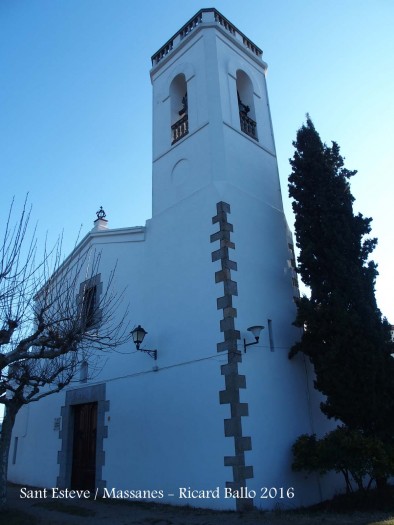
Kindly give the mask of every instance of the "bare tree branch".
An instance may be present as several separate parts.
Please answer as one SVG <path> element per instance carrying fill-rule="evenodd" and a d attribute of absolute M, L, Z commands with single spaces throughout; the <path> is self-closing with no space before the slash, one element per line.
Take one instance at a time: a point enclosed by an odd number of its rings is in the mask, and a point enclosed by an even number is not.
<path fill-rule="evenodd" d="M 83 362 L 88 363 L 92 374 L 99 370 L 102 357 L 106 351 L 116 348 L 129 338 L 126 321 L 127 307 L 122 315 L 119 311 L 125 293 L 114 293 L 114 280 L 116 267 L 107 275 L 102 276 L 100 272 L 101 253 L 86 244 L 77 246 L 69 257 L 63 261 L 61 237 L 52 249 L 48 250 L 45 242 L 43 256 L 37 261 L 37 244 L 35 230 L 28 242 L 27 235 L 31 209 L 27 209 L 26 199 L 19 220 L 12 226 L 13 202 L 10 209 L 0 250 L 0 403 L 6 407 L 3 429 L 0 435 L 0 507 L 5 503 L 5 484 L 9 449 L 12 429 L 17 413 L 22 406 L 58 392 L 75 380 Z"/>

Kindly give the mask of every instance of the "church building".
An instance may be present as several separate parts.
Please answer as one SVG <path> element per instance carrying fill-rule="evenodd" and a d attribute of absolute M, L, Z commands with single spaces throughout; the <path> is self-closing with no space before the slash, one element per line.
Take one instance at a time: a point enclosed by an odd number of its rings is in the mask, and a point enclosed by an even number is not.
<path fill-rule="evenodd" d="M 142 226 L 111 229 L 101 209 L 93 227 L 68 258 L 69 263 L 80 252 L 92 247 L 101 253 L 100 269 L 89 284 L 92 302 L 98 299 L 116 263 L 115 285 L 126 292 L 133 339 L 106 356 L 101 369 L 91 377 L 88 363 L 84 363 L 79 377 L 59 394 L 49 396 L 20 410 L 14 429 L 9 460 L 9 481 L 37 487 L 84 488 L 115 497 L 218 509 L 289 508 L 310 504 L 332 496 L 334 488 L 326 479 L 293 472 L 291 446 L 301 433 L 325 434 L 329 426 L 319 409 L 320 398 L 313 386 L 313 369 L 301 353 L 289 361 L 289 350 L 302 334 L 294 325 L 298 292 L 292 237 L 284 215 L 266 81 L 267 65 L 262 58 L 262 50 L 213 7 L 201 10 L 153 55 L 150 73 L 153 91 L 152 217 Z"/>

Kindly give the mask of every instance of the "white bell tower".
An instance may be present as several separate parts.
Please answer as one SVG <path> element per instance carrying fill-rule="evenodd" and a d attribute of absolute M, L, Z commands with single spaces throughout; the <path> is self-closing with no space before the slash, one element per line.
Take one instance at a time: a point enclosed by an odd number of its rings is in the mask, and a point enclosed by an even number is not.
<path fill-rule="evenodd" d="M 162 348 L 159 366 L 169 366 L 181 361 L 206 363 L 197 375 L 192 367 L 182 369 L 182 379 L 192 392 L 187 398 L 187 407 L 182 407 L 182 397 L 172 396 L 171 410 L 175 421 L 181 413 L 185 433 L 189 414 L 196 414 L 205 439 L 199 441 L 191 429 L 185 440 L 196 458 L 193 482 L 205 488 L 213 478 L 222 486 L 242 492 L 247 487 L 254 490 L 258 499 L 262 487 L 298 488 L 296 499 L 299 506 L 317 498 L 317 486 L 296 477 L 291 470 L 291 445 L 300 434 L 313 432 L 313 419 L 318 417 L 318 403 L 314 403 L 308 366 L 300 356 L 290 361 L 287 353 L 301 334 L 293 325 L 296 315 L 295 297 L 298 293 L 291 236 L 284 215 L 265 77 L 267 66 L 258 47 L 214 8 L 201 10 L 152 57 L 151 77 L 153 89 L 153 209 L 147 232 L 146 252 L 149 263 L 145 270 L 149 276 L 150 293 L 146 295 L 150 314 L 159 334 L 158 347 Z M 254 339 L 247 327 L 265 326 L 256 345 L 246 348 Z M 239 509 L 247 508 L 251 499 L 240 497 L 236 502 Z M 176 320 L 176 336 L 170 337 L 168 329 Z M 198 469 L 197 461 L 203 461 L 204 469 Z"/>
<path fill-rule="evenodd" d="M 152 57 L 151 77 L 153 86 L 153 217 L 210 185 L 228 184 L 240 191 L 248 193 L 278 209 L 282 209 L 275 155 L 275 149 L 265 80 L 266 64 L 262 59 L 262 51 L 215 9 L 202 9 Z"/>

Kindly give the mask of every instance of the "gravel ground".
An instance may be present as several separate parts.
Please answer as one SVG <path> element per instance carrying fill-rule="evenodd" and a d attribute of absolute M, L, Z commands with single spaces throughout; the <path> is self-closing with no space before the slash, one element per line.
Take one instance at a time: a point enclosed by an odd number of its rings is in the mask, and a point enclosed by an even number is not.
<path fill-rule="evenodd" d="M 335 525 L 394 525 L 394 513 L 363 513 L 343 514 L 321 513 L 275 512 L 259 512 L 255 511 L 245 514 L 234 512 L 222 512 L 158 504 L 140 503 L 132 503 L 85 500 L 59 502 L 51 500 L 29 500 L 20 498 L 20 488 L 16 486 L 11 486 L 8 493 L 9 513 L 0 518 L 0 525 L 74 525 L 155 525 Z M 13 521 L 17 516 L 20 521 Z"/>

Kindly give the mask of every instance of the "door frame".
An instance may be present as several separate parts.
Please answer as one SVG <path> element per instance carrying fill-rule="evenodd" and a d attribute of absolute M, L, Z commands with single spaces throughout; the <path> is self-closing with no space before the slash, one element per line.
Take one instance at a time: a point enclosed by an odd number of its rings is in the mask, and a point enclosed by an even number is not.
<path fill-rule="evenodd" d="M 109 402 L 106 398 L 106 384 L 102 383 L 66 391 L 65 405 L 61 407 L 61 414 L 62 422 L 59 437 L 61 440 L 61 448 L 58 454 L 59 474 L 57 478 L 57 487 L 62 488 L 70 488 L 73 457 L 73 442 L 74 422 L 73 411 L 72 407 L 76 405 L 97 402 L 97 427 L 96 450 L 96 470 L 95 474 L 96 486 L 101 494 L 106 485 L 106 481 L 102 479 L 102 469 L 105 463 L 104 440 L 108 435 L 108 426 L 105 425 L 106 419 L 105 412 L 109 412 Z"/>

